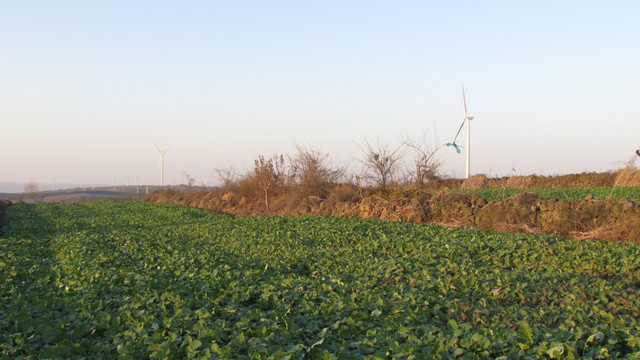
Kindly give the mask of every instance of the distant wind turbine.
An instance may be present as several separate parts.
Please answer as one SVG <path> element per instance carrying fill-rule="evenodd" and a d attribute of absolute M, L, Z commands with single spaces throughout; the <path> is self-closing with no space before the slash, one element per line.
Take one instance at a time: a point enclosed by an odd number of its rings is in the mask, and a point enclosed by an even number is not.
<path fill-rule="evenodd" d="M 162 151 L 154 141 L 154 144 L 157 150 L 159 151 L 160 155 L 160 165 L 161 169 L 160 186 L 164 186 L 164 157 L 168 149 L 163 151 L 163 149 Z"/>
<path fill-rule="evenodd" d="M 180 162 L 180 180 L 179 184 L 182 185 L 183 183 L 183 175 L 184 173 L 183 168 L 183 164 L 184 163 Z"/>
<path fill-rule="evenodd" d="M 473 116 L 469 116 L 467 112 L 467 107 L 465 94 L 463 85 L 462 87 L 463 101 L 464 114 L 463 121 L 457 132 L 455 137 L 452 143 L 448 143 L 445 145 L 454 147 L 459 154 L 461 152 L 460 147 L 456 142 L 457 138 L 459 135 L 466 121 L 467 126 L 466 157 L 466 178 L 469 178 L 470 174 L 470 122 L 473 118 Z"/>

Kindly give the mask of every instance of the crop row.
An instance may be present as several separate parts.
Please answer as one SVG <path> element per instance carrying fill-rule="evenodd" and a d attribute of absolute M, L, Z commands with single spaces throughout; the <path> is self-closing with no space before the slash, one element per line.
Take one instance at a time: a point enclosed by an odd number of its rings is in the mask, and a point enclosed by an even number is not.
<path fill-rule="evenodd" d="M 634 201 L 640 201 L 640 187 L 593 187 L 591 188 L 536 188 L 526 189 L 504 188 L 488 188 L 472 190 L 453 190 L 454 192 L 465 193 L 474 193 L 487 200 L 503 200 L 526 191 L 536 193 L 539 198 L 572 201 L 584 200 L 587 196 L 592 195 L 594 199 L 605 199 L 609 198 L 620 199 L 628 199 Z"/>
<path fill-rule="evenodd" d="M 77 204 L 17 204 L 9 209 L 4 237 L 0 241 L 0 358 L 116 358 L 353 359 L 448 358 L 607 358 L 640 356 L 639 293 L 640 245 L 590 241 L 578 242 L 547 236 L 508 235 L 387 221 L 323 217 L 293 217 L 236 218 L 203 210 L 172 205 L 130 202 L 102 202 Z"/>

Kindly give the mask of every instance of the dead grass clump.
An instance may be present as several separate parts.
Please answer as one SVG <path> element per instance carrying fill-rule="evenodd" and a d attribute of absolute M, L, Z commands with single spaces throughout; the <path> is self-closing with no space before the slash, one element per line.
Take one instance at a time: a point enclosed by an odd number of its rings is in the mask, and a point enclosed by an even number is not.
<path fill-rule="evenodd" d="M 628 167 L 618 170 L 615 181 L 614 186 L 625 187 L 629 187 L 640 186 L 640 171 L 637 167 L 628 166 Z"/>
<path fill-rule="evenodd" d="M 579 232 L 574 234 L 574 237 L 580 240 L 592 239 L 613 241 L 618 242 L 640 242 L 640 222 L 638 222 L 636 218 L 621 222 L 617 222 L 603 226 L 587 232 Z"/>
<path fill-rule="evenodd" d="M 534 179 L 534 175 L 531 175 L 527 176 L 513 176 L 508 179 L 506 185 L 507 188 L 524 189 L 531 188 L 533 184 Z"/>
<path fill-rule="evenodd" d="M 485 188 L 487 184 L 488 180 L 487 176 L 483 174 L 479 174 L 481 175 L 474 175 L 465 180 L 460 187 L 460 189 L 467 189 L 472 190 Z"/>

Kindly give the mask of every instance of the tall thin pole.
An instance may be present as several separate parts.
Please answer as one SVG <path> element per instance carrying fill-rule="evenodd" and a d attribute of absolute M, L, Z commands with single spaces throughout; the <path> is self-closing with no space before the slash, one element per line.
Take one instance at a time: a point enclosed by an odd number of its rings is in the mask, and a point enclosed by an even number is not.
<path fill-rule="evenodd" d="M 468 179 L 470 176 L 470 121 L 471 120 L 467 119 L 467 134 L 466 155 L 466 178 Z"/>

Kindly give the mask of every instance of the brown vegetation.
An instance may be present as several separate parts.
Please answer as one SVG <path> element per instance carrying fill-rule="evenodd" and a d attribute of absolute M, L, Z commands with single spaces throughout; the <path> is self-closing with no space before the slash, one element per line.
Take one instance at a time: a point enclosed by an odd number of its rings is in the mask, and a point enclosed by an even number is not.
<path fill-rule="evenodd" d="M 147 197 L 147 201 L 175 203 L 204 208 L 241 216 L 283 215 L 294 216 L 307 214 L 386 219 L 419 223 L 433 223 L 445 225 L 470 227 L 488 231 L 545 233 L 577 238 L 593 238 L 617 241 L 640 241 L 640 205 L 628 200 L 592 200 L 572 201 L 539 199 L 536 194 L 525 192 L 502 201 L 487 201 L 475 194 L 452 193 L 444 191 L 432 194 L 426 192 L 392 198 L 380 196 L 368 189 L 362 199 L 353 192 L 336 191 L 326 198 L 311 196 L 304 198 L 289 198 L 282 196 L 273 199 L 271 211 L 267 212 L 260 203 L 250 202 L 240 193 L 217 190 L 190 193 L 170 191 L 155 192 Z"/>
<path fill-rule="evenodd" d="M 363 172 L 351 182 L 346 181 L 344 169 L 331 167 L 327 156 L 316 150 L 298 147 L 298 154 L 289 160 L 288 168 L 282 155 L 267 159 L 261 156 L 255 161 L 255 170 L 240 178 L 231 170 L 221 171 L 223 186 L 209 191 L 191 192 L 161 191 L 145 197 L 147 201 L 176 203 L 199 207 L 241 216 L 283 215 L 294 216 L 306 214 L 388 219 L 420 223 L 426 222 L 452 226 L 465 226 L 489 231 L 524 232 L 555 234 L 582 239 L 593 238 L 620 241 L 640 241 L 640 206 L 628 200 L 596 200 L 589 198 L 582 201 L 541 200 L 535 193 L 525 192 L 502 201 L 488 201 L 475 194 L 451 193 L 450 189 L 603 187 L 608 186 L 640 186 L 640 172 L 630 162 L 626 168 L 617 172 L 573 174 L 558 176 L 540 176 L 536 175 L 489 178 L 484 175 L 476 175 L 465 180 L 444 178 L 438 173 L 440 164 L 435 155 L 439 148 L 429 147 L 426 141 L 405 140 L 399 147 L 390 147 L 384 144 L 365 142 L 362 153 Z M 408 164 L 403 162 L 406 152 L 416 155 Z"/>
<path fill-rule="evenodd" d="M 624 168 L 620 170 L 616 173 L 616 178 L 614 186 L 627 187 L 631 187 L 640 186 L 640 170 L 634 167 L 627 166 L 629 167 Z"/>
<path fill-rule="evenodd" d="M 545 186 L 552 184 L 563 184 L 568 187 L 587 186 L 611 186 L 616 180 L 615 173 L 596 174 L 586 173 L 561 176 L 556 178 L 535 176 L 512 178 L 490 179 L 483 175 L 473 177 L 465 181 L 450 179 L 441 179 L 429 183 L 433 188 L 441 191 L 412 190 L 411 186 L 390 188 L 365 188 L 352 184 L 332 184 L 320 179 L 313 180 L 322 184 L 320 192 L 310 193 L 309 184 L 304 184 L 300 179 L 290 182 L 271 198 L 268 210 L 265 206 L 266 199 L 262 199 L 245 190 L 243 186 L 217 188 L 209 191 L 191 192 L 163 191 L 150 194 L 145 200 L 189 205 L 241 216 L 256 216 L 271 215 L 294 216 L 306 214 L 386 219 L 419 223 L 432 223 L 450 226 L 463 226 L 489 231 L 553 234 L 581 239 L 591 238 L 616 241 L 640 241 L 640 205 L 628 200 L 596 200 L 589 198 L 579 201 L 548 200 L 539 198 L 535 193 L 525 192 L 502 201 L 488 201 L 475 194 L 452 193 L 445 189 L 466 188 L 477 188 L 492 184 L 500 186 L 536 183 Z M 609 179 L 610 183 L 604 183 L 602 179 Z"/>

